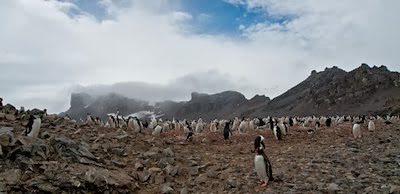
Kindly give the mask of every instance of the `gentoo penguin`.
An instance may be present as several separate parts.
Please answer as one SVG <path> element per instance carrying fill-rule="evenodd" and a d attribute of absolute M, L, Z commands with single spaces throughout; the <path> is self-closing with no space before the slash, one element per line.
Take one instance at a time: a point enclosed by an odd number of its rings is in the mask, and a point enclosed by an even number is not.
<path fill-rule="evenodd" d="M 159 125 L 157 125 L 154 129 L 154 131 L 152 133 L 153 136 L 159 136 L 161 134 L 163 127 L 162 127 Z"/>
<path fill-rule="evenodd" d="M 255 140 L 254 144 L 255 146 L 256 155 L 254 161 L 255 166 L 255 170 L 257 173 L 258 177 L 260 180 L 259 184 L 261 184 L 261 186 L 266 187 L 269 181 L 273 181 L 274 179 L 272 175 L 272 167 L 270 162 L 264 151 L 265 150 L 265 146 L 263 142 L 263 138 L 262 136 L 258 136 Z"/>
<path fill-rule="evenodd" d="M 224 128 L 223 132 L 224 138 L 224 140 L 229 140 L 230 136 L 231 134 L 232 136 L 232 133 L 230 129 L 230 125 L 231 121 L 227 121 Z"/>
<path fill-rule="evenodd" d="M 316 126 L 315 124 L 316 129 L 319 129 L 321 124 L 320 125 L 320 121 L 316 121 Z"/>
<path fill-rule="evenodd" d="M 370 131 L 374 131 L 375 129 L 375 125 L 373 120 L 370 120 L 368 124 L 368 130 Z"/>
<path fill-rule="evenodd" d="M 280 127 L 277 125 L 276 125 L 273 130 L 275 138 L 278 140 L 282 140 L 282 135 Z"/>
<path fill-rule="evenodd" d="M 332 122 L 331 123 L 331 118 L 330 117 L 326 119 L 326 123 L 325 123 L 327 127 L 330 127 Z"/>
<path fill-rule="evenodd" d="M 352 132 L 355 139 L 357 138 L 361 138 L 361 125 L 360 127 L 361 121 L 357 121 L 353 126 L 353 128 Z"/>
<path fill-rule="evenodd" d="M 26 132 L 24 133 L 29 137 L 38 137 L 41 125 L 41 123 L 42 117 L 38 118 L 35 118 L 32 114 L 31 116 L 28 123 Z"/>
<path fill-rule="evenodd" d="M 272 130 L 273 132 L 274 128 L 274 123 L 272 117 L 269 118 L 270 130 Z"/>
<path fill-rule="evenodd" d="M 257 136 L 254 142 L 254 148 L 255 148 L 254 152 L 256 152 L 258 147 L 262 147 L 262 149 L 265 149 L 266 148 L 264 142 L 263 143 L 264 137 L 262 135 L 258 135 L 260 136 Z"/>
<path fill-rule="evenodd" d="M 292 127 L 293 127 L 294 122 L 293 121 L 292 117 L 289 117 L 289 126 Z"/>

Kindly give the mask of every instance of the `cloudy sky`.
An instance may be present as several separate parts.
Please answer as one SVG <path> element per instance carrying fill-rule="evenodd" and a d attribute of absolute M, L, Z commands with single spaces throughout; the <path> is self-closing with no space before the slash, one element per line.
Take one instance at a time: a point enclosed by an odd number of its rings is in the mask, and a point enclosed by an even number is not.
<path fill-rule="evenodd" d="M 4 98 L 5 103 L 11 103 L 17 106 L 48 108 L 50 112 L 59 112 L 68 109 L 71 92 L 87 91 L 98 94 L 110 91 L 123 93 L 129 97 L 146 98 L 153 100 L 169 99 L 174 100 L 188 100 L 192 91 L 212 93 L 228 90 L 236 90 L 245 94 L 248 99 L 258 93 L 275 97 L 306 78 L 313 69 L 319 71 L 335 65 L 348 71 L 355 68 L 364 62 L 373 65 L 386 65 L 390 70 L 399 71 L 400 29 L 400 1 L 396 0 L 333 0 L 327 1 L 313 0 L 111 0 L 4 0 L 0 4 L 0 96 Z"/>

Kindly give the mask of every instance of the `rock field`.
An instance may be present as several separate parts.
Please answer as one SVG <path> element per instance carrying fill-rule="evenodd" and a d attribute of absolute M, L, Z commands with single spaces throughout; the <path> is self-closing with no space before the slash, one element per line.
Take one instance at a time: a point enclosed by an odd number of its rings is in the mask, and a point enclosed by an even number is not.
<path fill-rule="evenodd" d="M 362 129 L 363 135 L 362 139 L 354 140 L 351 135 L 351 124 L 347 123 L 329 128 L 321 127 L 315 134 L 309 135 L 303 127 L 292 127 L 282 141 L 275 140 L 269 129 L 248 131 L 244 134 L 239 134 L 235 131 L 230 142 L 224 142 L 222 132 L 197 134 L 193 142 L 186 142 L 182 132 L 168 131 L 160 137 L 152 137 L 150 131 L 138 134 L 122 129 L 112 129 L 69 123 L 60 118 L 42 124 L 40 139 L 31 139 L 21 135 L 24 128 L 20 121 L 0 120 L 0 193 L 22 193 L 31 192 L 54 193 L 217 193 L 400 193 L 400 122 L 389 125 L 378 122 L 376 131 L 369 133 L 365 124 Z M 275 181 L 269 183 L 267 189 L 258 185 L 254 165 L 253 140 L 260 134 L 265 137 L 266 151 L 272 164 Z"/>

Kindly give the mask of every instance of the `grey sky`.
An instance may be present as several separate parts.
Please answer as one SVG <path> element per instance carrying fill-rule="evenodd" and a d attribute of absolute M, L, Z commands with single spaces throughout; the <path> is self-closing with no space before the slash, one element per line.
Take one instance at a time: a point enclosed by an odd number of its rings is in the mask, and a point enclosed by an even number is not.
<path fill-rule="evenodd" d="M 242 38 L 231 37 L 224 35 L 208 35 L 191 33 L 184 25 L 191 20 L 190 13 L 179 12 L 167 6 L 160 11 L 166 0 L 143 1 L 134 0 L 131 7 L 120 8 L 114 5 L 112 0 L 102 0 L 114 19 L 99 21 L 89 14 L 72 16 L 65 13 L 75 4 L 57 1 L 29 0 L 5 0 L 0 5 L 0 78 L 0 94 L 6 103 L 10 102 L 18 106 L 48 108 L 50 112 L 61 112 L 68 108 L 71 91 L 94 90 L 90 85 L 96 84 L 109 85 L 130 82 L 128 96 L 144 98 L 148 95 L 155 100 L 166 98 L 183 99 L 188 98 L 192 89 L 200 92 L 220 92 L 219 90 L 238 90 L 250 98 L 257 93 L 275 97 L 306 78 L 313 69 L 320 71 L 326 67 L 335 65 L 346 70 L 350 70 L 365 62 L 371 65 L 386 65 L 391 70 L 399 71 L 400 29 L 399 13 L 400 1 L 394 0 L 381 1 L 371 0 L 337 0 L 333 1 L 307 0 L 302 1 L 280 0 L 227 0 L 227 2 L 246 5 L 247 9 L 260 9 L 271 14 L 294 17 L 290 21 L 280 24 L 265 22 L 242 26 Z M 117 86 L 122 84 L 117 84 L 116 90 L 123 90 L 126 86 Z M 98 91 L 114 90 L 104 86 Z"/>

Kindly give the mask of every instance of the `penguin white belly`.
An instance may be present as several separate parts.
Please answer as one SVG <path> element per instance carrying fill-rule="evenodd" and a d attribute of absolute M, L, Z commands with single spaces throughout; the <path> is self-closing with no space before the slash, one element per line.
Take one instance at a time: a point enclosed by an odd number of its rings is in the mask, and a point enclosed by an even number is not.
<path fill-rule="evenodd" d="M 374 131 L 375 129 L 375 125 L 373 121 L 369 121 L 368 128 L 369 131 Z"/>
<path fill-rule="evenodd" d="M 287 135 L 286 129 L 284 124 L 279 124 L 279 126 L 281 130 L 282 135 Z"/>
<path fill-rule="evenodd" d="M 267 172 L 266 171 L 266 167 L 264 159 L 265 158 L 261 155 L 256 155 L 255 158 L 255 169 L 257 173 L 259 179 L 262 180 L 268 180 Z"/>
<path fill-rule="evenodd" d="M 152 134 L 154 136 L 159 136 L 161 132 L 162 128 L 161 126 L 157 126 L 154 130 Z"/>
<path fill-rule="evenodd" d="M 39 118 L 37 119 L 35 119 L 33 125 L 32 124 L 32 129 L 30 133 L 27 135 L 30 137 L 38 137 L 41 125 L 41 119 Z"/>
<path fill-rule="evenodd" d="M 275 135 L 276 140 L 278 140 L 277 129 L 276 125 L 273 129 L 274 137 Z"/>
<path fill-rule="evenodd" d="M 361 138 L 361 128 L 359 124 L 354 124 L 353 129 L 353 134 L 354 138 Z"/>

